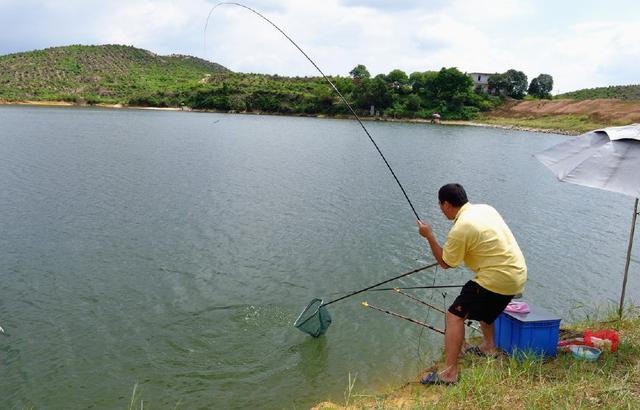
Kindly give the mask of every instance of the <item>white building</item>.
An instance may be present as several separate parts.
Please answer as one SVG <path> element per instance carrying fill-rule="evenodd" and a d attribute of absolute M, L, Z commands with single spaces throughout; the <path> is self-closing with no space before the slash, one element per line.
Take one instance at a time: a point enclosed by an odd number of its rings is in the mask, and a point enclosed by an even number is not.
<path fill-rule="evenodd" d="M 474 90 L 481 90 L 488 93 L 489 91 L 488 80 L 490 76 L 497 73 L 484 73 L 475 72 L 466 74 L 471 78 L 473 82 Z"/>

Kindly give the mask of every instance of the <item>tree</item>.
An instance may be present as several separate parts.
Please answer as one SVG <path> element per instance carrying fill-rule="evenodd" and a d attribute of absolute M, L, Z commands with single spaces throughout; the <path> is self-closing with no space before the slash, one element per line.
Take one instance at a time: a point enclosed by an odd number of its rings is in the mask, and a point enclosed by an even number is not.
<path fill-rule="evenodd" d="M 488 85 L 490 92 L 496 95 L 507 95 L 507 83 L 506 78 L 504 74 L 495 74 L 488 77 Z"/>
<path fill-rule="evenodd" d="M 399 85 L 403 85 L 408 83 L 409 79 L 409 78 L 405 72 L 401 70 L 397 69 L 395 69 L 390 72 L 386 77 L 387 81 L 390 83 L 395 83 Z"/>
<path fill-rule="evenodd" d="M 528 94 L 535 96 L 539 98 L 551 98 L 551 93 L 550 93 L 553 88 L 553 79 L 551 75 L 545 74 L 541 74 L 532 80 L 529 86 Z"/>
<path fill-rule="evenodd" d="M 537 78 L 535 78 L 531 80 L 527 93 L 532 96 L 534 96 L 540 98 L 540 86 Z"/>
<path fill-rule="evenodd" d="M 427 97 L 437 101 L 444 101 L 448 102 L 453 100 L 457 96 L 461 94 L 466 94 L 469 92 L 473 82 L 470 77 L 459 71 L 456 67 L 450 68 L 442 68 L 435 76 L 428 76 L 425 80 L 425 86 Z"/>
<path fill-rule="evenodd" d="M 366 67 L 364 65 L 360 64 L 353 69 L 349 72 L 349 73 L 353 79 L 358 80 L 366 79 L 370 78 L 370 74 Z"/>
<path fill-rule="evenodd" d="M 354 98 L 358 107 L 365 109 L 369 109 L 373 105 L 378 110 L 383 110 L 391 105 L 393 101 L 393 96 L 384 78 L 384 75 L 377 75 L 374 79 L 366 78 L 362 80 L 354 90 L 353 95 Z"/>
<path fill-rule="evenodd" d="M 388 86 L 385 80 L 385 76 L 381 74 L 373 79 L 370 84 L 369 90 L 369 94 L 371 99 L 371 104 L 376 106 L 376 109 L 381 110 L 385 109 L 391 105 L 393 101 L 393 97 L 391 91 Z"/>
<path fill-rule="evenodd" d="M 413 72 L 409 77 L 409 82 L 411 85 L 414 93 L 416 93 L 420 95 L 424 95 L 426 90 L 426 84 L 429 78 L 437 76 L 437 72 L 427 71 L 429 72 Z"/>
<path fill-rule="evenodd" d="M 410 94 L 407 98 L 405 107 L 407 111 L 412 112 L 416 112 L 420 110 L 421 106 L 421 101 L 418 95 L 414 94 Z"/>
<path fill-rule="evenodd" d="M 334 84 L 340 93 L 344 95 L 351 93 L 354 90 L 355 86 L 353 81 L 346 77 L 337 77 L 333 79 Z"/>
<path fill-rule="evenodd" d="M 506 72 L 501 74 L 496 74 L 489 77 L 488 82 L 490 88 L 501 95 L 506 95 L 518 99 L 524 98 L 527 88 L 527 77 L 523 72 L 511 69 Z"/>
<path fill-rule="evenodd" d="M 505 74 L 509 85 L 508 86 L 509 95 L 514 98 L 519 99 L 523 98 L 526 92 L 528 83 L 527 77 L 523 72 L 512 69 L 509 69 Z"/>

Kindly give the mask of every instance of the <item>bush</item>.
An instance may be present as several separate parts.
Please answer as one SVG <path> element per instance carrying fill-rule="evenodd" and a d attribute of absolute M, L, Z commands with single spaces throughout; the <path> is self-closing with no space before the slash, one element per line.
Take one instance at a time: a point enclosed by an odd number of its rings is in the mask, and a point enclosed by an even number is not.
<path fill-rule="evenodd" d="M 231 95 L 228 99 L 229 105 L 229 109 L 234 111 L 241 112 L 246 110 L 246 105 L 245 101 L 243 97 L 239 95 Z"/>

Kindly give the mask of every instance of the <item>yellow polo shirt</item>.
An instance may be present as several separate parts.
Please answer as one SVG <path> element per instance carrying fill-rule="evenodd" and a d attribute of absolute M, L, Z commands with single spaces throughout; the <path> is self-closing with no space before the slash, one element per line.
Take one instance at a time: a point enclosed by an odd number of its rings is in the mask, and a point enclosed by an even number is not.
<path fill-rule="evenodd" d="M 481 286 L 493 292 L 505 295 L 514 295 L 522 292 L 527 278 L 527 269 L 524 257 L 512 233 L 498 212 L 490 205 L 466 203 L 458 212 L 443 248 L 443 259 L 446 264 L 452 267 L 456 267 L 462 262 L 477 275 L 472 279 Z"/>

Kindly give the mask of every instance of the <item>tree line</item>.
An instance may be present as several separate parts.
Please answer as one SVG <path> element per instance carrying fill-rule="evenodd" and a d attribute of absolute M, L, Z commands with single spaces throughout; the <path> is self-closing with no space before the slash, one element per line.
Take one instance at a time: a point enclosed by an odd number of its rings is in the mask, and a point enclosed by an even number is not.
<path fill-rule="evenodd" d="M 547 74 L 541 74 L 528 84 L 526 74 L 513 69 L 489 76 L 489 92 L 474 87 L 471 77 L 454 67 L 446 68 L 436 71 L 415 72 L 408 74 L 396 68 L 387 74 L 371 75 L 365 65 L 359 64 L 349 72 L 349 77 L 337 76 L 330 78 L 340 92 L 360 115 L 367 116 L 380 116 L 396 118 L 430 118 L 437 112 L 442 119 L 473 119 L 480 112 L 490 110 L 501 104 L 506 97 L 521 99 L 527 94 L 535 98 L 550 98 L 554 80 Z M 211 76 L 207 82 L 175 96 L 184 104 L 196 109 L 210 109 L 226 111 L 254 111 L 293 114 L 349 115 L 347 108 L 321 77 L 295 78 L 254 74 L 227 74 Z M 162 104 L 164 99 L 156 96 L 131 100 L 135 104 Z"/>
<path fill-rule="evenodd" d="M 365 65 L 359 65 L 349 72 L 352 80 L 351 85 L 346 90 L 350 95 L 356 107 L 362 110 L 371 110 L 388 116 L 401 117 L 418 117 L 429 118 L 432 114 L 437 113 L 445 119 L 471 119 L 480 111 L 490 110 L 500 103 L 499 99 L 487 94 L 478 93 L 473 90 L 473 82 L 469 76 L 455 68 L 443 68 L 439 71 L 412 72 L 409 76 L 404 71 L 396 69 L 387 74 L 379 74 L 372 78 Z"/>
<path fill-rule="evenodd" d="M 474 91 L 471 77 L 455 68 L 443 68 L 439 71 L 412 72 L 409 76 L 404 71 L 396 69 L 387 74 L 379 74 L 373 77 L 364 65 L 358 65 L 349 73 L 349 77 L 337 76 L 330 78 L 340 92 L 359 114 L 400 118 L 430 118 L 436 112 L 444 119 L 473 119 L 479 112 L 491 110 L 502 102 L 500 96 Z M 348 115 L 349 111 L 322 77 L 296 78 L 253 74 L 219 73 L 210 77 L 206 82 L 174 95 L 173 101 L 166 101 L 166 93 L 135 97 L 130 103 L 141 105 L 174 104 L 178 102 L 196 109 L 212 109 L 226 111 L 257 111 L 298 114 Z"/>
<path fill-rule="evenodd" d="M 497 95 L 507 96 L 518 99 L 522 99 L 526 94 L 538 98 L 550 99 L 553 86 L 553 79 L 551 75 L 547 74 L 540 74 L 529 83 L 527 83 L 527 77 L 522 71 L 518 71 L 514 69 L 510 69 L 504 73 L 491 75 L 488 80 L 490 92 Z"/>

